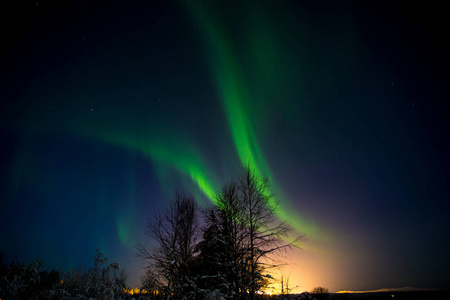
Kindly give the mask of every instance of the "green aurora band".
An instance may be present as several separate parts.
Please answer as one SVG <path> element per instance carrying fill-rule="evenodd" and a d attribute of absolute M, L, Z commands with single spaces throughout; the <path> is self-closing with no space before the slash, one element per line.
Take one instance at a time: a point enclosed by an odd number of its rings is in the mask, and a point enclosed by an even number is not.
<path fill-rule="evenodd" d="M 204 38 L 203 42 L 208 58 L 208 63 L 212 71 L 228 122 L 233 142 L 242 165 L 247 166 L 255 170 L 258 176 L 268 178 L 271 184 L 271 189 L 276 191 L 275 195 L 277 200 L 273 197 L 271 205 L 278 203 L 277 216 L 282 220 L 287 222 L 299 233 L 305 233 L 310 237 L 321 240 L 329 239 L 325 232 L 319 231 L 317 227 L 297 214 L 277 185 L 265 160 L 254 130 L 256 120 L 251 120 L 247 112 L 252 106 L 250 93 L 246 86 L 245 76 L 232 47 L 232 39 L 226 37 L 226 27 L 219 23 L 219 18 L 213 19 L 212 14 L 194 2 L 189 2 L 187 7 L 201 27 Z M 178 136 L 171 137 L 166 132 L 163 137 L 153 132 L 142 138 L 130 136 L 127 132 L 108 128 L 93 131 L 92 127 L 81 130 L 78 122 L 73 129 L 84 136 L 122 147 L 144 154 L 161 167 L 156 168 L 158 177 L 163 182 L 164 174 L 169 167 L 190 178 L 207 198 L 215 204 L 215 194 L 220 186 L 220 182 L 204 161 L 201 152 L 190 142 L 184 141 Z M 121 214 L 117 218 L 117 231 L 121 240 L 125 245 L 129 240 L 129 220 Z M 258 38 L 251 40 L 250 50 L 260 64 L 266 63 L 264 56 L 257 52 L 258 47 L 255 45 L 263 34 L 262 30 L 253 34 Z M 190 192 L 194 194 L 197 192 L 192 190 Z M 276 201 L 280 199 L 284 201 Z"/>
<path fill-rule="evenodd" d="M 239 62 L 238 48 L 228 29 L 214 13 L 195 2 L 181 2 L 196 23 L 200 24 L 200 39 L 220 97 L 236 152 L 242 165 L 254 169 L 259 177 L 268 177 L 271 184 L 271 190 L 276 197 L 271 204 L 278 203 L 277 215 L 279 219 L 288 222 L 298 233 L 305 233 L 311 238 L 324 241 L 328 239 L 328 235 L 304 218 L 298 215 L 274 179 L 268 163 L 265 159 L 258 139 L 265 124 L 260 123 L 265 119 L 263 109 L 270 104 L 271 98 L 258 98 L 265 93 L 273 94 L 275 87 L 257 83 L 257 89 L 250 89 L 250 81 L 255 78 L 259 81 L 258 75 L 245 69 L 245 63 Z M 206 157 L 192 137 L 181 129 L 164 125 L 164 131 L 153 128 L 143 121 L 139 125 L 139 132 L 126 125 L 128 120 L 111 123 L 86 119 L 81 116 L 74 115 L 70 120 L 60 120 L 64 126 L 55 126 L 51 121 L 44 123 L 31 121 L 27 124 L 42 124 L 32 130 L 39 136 L 42 132 L 51 131 L 54 135 L 71 133 L 84 139 L 99 141 L 143 154 L 152 161 L 158 180 L 165 191 L 173 189 L 173 186 L 168 186 L 166 175 L 172 170 L 181 175 L 180 180 L 189 180 L 195 184 L 196 189 L 187 182 L 183 182 L 200 204 L 204 203 L 199 191 L 214 204 L 216 200 L 215 196 L 222 183 L 220 179 L 229 174 L 212 170 Z M 275 47 L 266 47 L 267 51 L 261 51 L 260 42 L 268 43 L 265 39 L 267 27 L 256 24 L 248 26 L 247 47 L 243 50 L 254 59 L 256 64 L 261 68 L 269 67 L 276 53 Z M 133 217 L 136 208 L 132 201 L 129 202 L 119 209 L 116 216 L 116 232 L 124 246 L 130 243 L 133 224 Z M 23 167 L 21 158 L 14 165 L 18 169 L 26 168 L 26 163 Z M 113 111 L 106 119 L 114 120 L 118 112 Z M 20 171 L 17 176 L 13 176 L 12 181 L 20 180 Z M 34 120 L 34 114 L 24 117 L 28 120 Z M 18 129 L 25 132 L 31 129 L 27 126 Z M 135 198 L 132 185 L 129 198 Z M 254 99 L 258 99 L 259 107 L 256 107 Z M 275 85 L 282 84 L 275 79 Z M 114 95 L 102 95 L 106 98 Z M 145 120 L 136 116 L 136 120 Z M 17 187 L 17 181 L 12 185 Z M 273 40 L 271 44 L 277 44 Z"/>
<path fill-rule="evenodd" d="M 245 109 L 251 109 L 252 103 L 250 94 L 246 87 L 246 79 L 233 50 L 233 40 L 227 37 L 227 27 L 220 23 L 220 16 L 212 11 L 207 9 L 197 1 L 186 1 L 187 6 L 197 22 L 201 24 L 202 32 L 205 40 L 204 45 L 205 51 L 209 57 L 209 63 L 224 107 L 236 150 L 243 166 L 248 166 L 256 171 L 260 178 L 267 177 L 274 189 L 278 191 L 277 199 L 285 199 L 276 185 L 267 163 L 265 160 L 253 129 L 252 121 Z M 302 220 L 300 216 L 290 213 L 286 201 L 278 204 L 277 215 L 281 220 L 289 222 L 298 232 L 306 232 L 310 235 L 318 233 L 315 226 Z M 259 47 L 253 46 L 250 51 L 254 57 L 262 64 L 271 57 L 262 57 L 258 51 Z M 264 32 L 252 32 L 251 36 L 262 37 Z M 272 198 L 270 205 L 275 205 L 277 201 Z M 253 45 L 258 42 L 252 39 Z M 267 40 L 265 43 L 271 44 Z"/>
<path fill-rule="evenodd" d="M 166 137 L 163 142 L 157 144 L 148 142 L 151 138 L 145 140 L 136 138 L 124 132 L 105 130 L 90 130 L 86 128 L 83 130 L 78 127 L 78 133 L 85 137 L 95 140 L 102 140 L 107 143 L 119 146 L 143 154 L 154 162 L 159 166 L 155 168 L 159 179 L 163 181 L 165 171 L 168 166 L 174 169 L 179 173 L 189 177 L 198 187 L 203 194 L 214 203 L 216 200 L 215 195 L 216 191 L 215 187 L 219 186 L 219 181 L 215 179 L 213 172 L 210 171 L 207 166 L 200 158 L 202 156 L 191 146 L 190 148 L 186 143 L 180 142 L 180 138 L 174 140 L 170 143 L 170 138 Z M 122 212 L 116 216 L 117 230 L 117 234 L 124 245 L 130 242 L 131 223 L 132 224 L 130 217 L 135 214 L 126 214 Z M 122 209 L 128 210 L 133 209 L 130 207 L 126 207 Z"/>

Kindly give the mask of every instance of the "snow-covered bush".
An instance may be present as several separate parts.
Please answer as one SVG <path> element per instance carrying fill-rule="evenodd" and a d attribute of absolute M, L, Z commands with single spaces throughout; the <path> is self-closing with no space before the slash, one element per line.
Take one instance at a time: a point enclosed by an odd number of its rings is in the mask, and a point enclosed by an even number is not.
<path fill-rule="evenodd" d="M 74 297 L 86 297 L 87 299 L 108 300 L 116 299 L 124 295 L 125 283 L 127 275 L 124 271 L 119 272 L 120 266 L 116 263 L 106 264 L 107 259 L 101 251 L 97 249 L 97 253 L 94 258 L 94 267 L 84 273 L 80 270 L 74 271 L 70 271 L 63 275 L 62 281 L 63 289 L 75 299 L 78 299 Z"/>
<path fill-rule="evenodd" d="M 43 299 L 50 300 L 54 299 L 73 300 L 85 300 L 92 299 L 103 300 L 126 299 L 125 293 L 127 274 L 122 270 L 121 272 L 118 263 L 106 264 L 107 259 L 98 249 L 94 261 L 94 267 L 83 273 L 80 269 L 76 271 L 71 271 L 61 274 L 56 271 L 40 271 L 42 263 L 37 261 L 27 265 L 19 263 L 12 263 L 8 266 L 4 266 L 0 261 L 0 299 Z"/>
<path fill-rule="evenodd" d="M 0 282 L 0 299 L 20 299 L 37 298 L 40 293 L 40 277 L 39 270 L 43 264 L 39 261 L 35 261 L 27 266 L 25 264 L 17 263 L 12 263 L 4 269 Z"/>

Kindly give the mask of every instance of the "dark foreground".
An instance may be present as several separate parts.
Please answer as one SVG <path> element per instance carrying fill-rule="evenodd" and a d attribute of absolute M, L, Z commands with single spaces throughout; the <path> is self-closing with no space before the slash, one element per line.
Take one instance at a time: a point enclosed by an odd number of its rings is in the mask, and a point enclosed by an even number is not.
<path fill-rule="evenodd" d="M 378 292 L 356 293 L 334 293 L 318 295 L 314 295 L 307 293 L 300 294 L 294 295 L 281 295 L 273 296 L 273 299 L 285 299 L 308 300 L 377 300 L 430 300 L 435 299 L 450 300 L 450 291 L 446 290 L 435 290 L 431 291 L 409 291 L 387 292 Z"/>

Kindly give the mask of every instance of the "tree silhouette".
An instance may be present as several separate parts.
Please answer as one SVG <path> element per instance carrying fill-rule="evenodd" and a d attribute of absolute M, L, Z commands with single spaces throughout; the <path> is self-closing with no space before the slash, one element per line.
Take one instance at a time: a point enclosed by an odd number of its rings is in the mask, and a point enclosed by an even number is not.
<path fill-rule="evenodd" d="M 243 280 L 246 272 L 244 260 L 245 260 L 245 244 L 247 233 L 247 229 L 244 222 L 244 209 L 238 195 L 237 183 L 231 182 L 223 187 L 221 191 L 216 195 L 216 206 L 209 208 L 204 212 L 204 216 L 206 227 L 203 232 L 203 241 L 199 243 L 199 260 L 200 268 L 207 276 L 203 276 L 207 284 L 205 287 L 211 290 L 218 289 L 229 298 L 237 299 L 245 288 L 245 284 Z"/>
<path fill-rule="evenodd" d="M 313 298 L 317 300 L 325 300 L 329 299 L 329 291 L 327 288 L 320 286 L 319 287 L 315 287 L 312 291 L 311 294 L 313 294 Z"/>
<path fill-rule="evenodd" d="M 267 279 L 262 273 L 266 269 L 279 266 L 280 262 L 275 260 L 272 255 L 288 249 L 293 246 L 298 245 L 298 242 L 303 239 L 303 234 L 288 242 L 283 241 L 292 232 L 292 228 L 287 224 L 277 219 L 276 214 L 278 207 L 278 202 L 274 201 L 269 189 L 268 179 L 260 177 L 255 170 L 247 166 L 243 171 L 239 180 L 239 190 L 241 199 L 245 213 L 245 217 L 244 221 L 248 229 L 247 243 L 249 259 L 248 260 L 250 275 L 249 297 L 253 300 L 255 296 L 255 292 L 263 285 Z"/>
<path fill-rule="evenodd" d="M 317 287 L 315 287 L 312 291 L 311 293 L 314 294 L 328 294 L 329 292 L 330 291 L 326 288 L 321 286 Z"/>
<path fill-rule="evenodd" d="M 191 272 L 194 259 L 194 250 L 197 238 L 197 210 L 194 200 L 178 192 L 175 192 L 173 201 L 167 209 L 162 213 L 156 215 L 148 224 L 146 234 L 156 245 L 150 248 L 141 243 L 137 244 L 137 256 L 143 260 L 153 275 L 157 276 L 159 282 L 163 288 L 162 292 L 167 296 L 167 300 L 172 295 L 180 299 L 186 298 L 194 288 Z"/>
<path fill-rule="evenodd" d="M 183 299 L 197 297 L 201 294 L 220 293 L 228 299 L 255 299 L 255 292 L 264 288 L 272 277 L 266 273 L 284 263 L 277 259 L 275 255 L 287 250 L 303 238 L 303 235 L 286 242 L 292 228 L 276 217 L 278 205 L 269 192 L 268 180 L 259 176 L 252 168 L 246 166 L 238 180 L 225 185 L 215 196 L 215 205 L 203 210 L 202 240 L 197 243 L 198 230 L 197 210 L 194 200 L 176 192 L 174 199 L 168 208 L 153 218 L 148 224 L 146 234 L 154 243 L 152 248 L 139 243 L 137 247 L 137 256 L 146 262 L 147 272 L 142 281 L 149 291 L 157 289 L 168 297 Z"/>
<path fill-rule="evenodd" d="M 275 214 L 277 209 L 277 202 L 273 200 L 268 188 L 268 179 L 259 177 L 253 169 L 248 167 L 243 169 L 238 181 L 226 184 L 216 196 L 215 206 L 211 208 L 204 213 L 206 228 L 203 232 L 203 240 L 199 245 L 199 261 L 202 266 L 201 270 L 206 273 L 203 282 L 203 287 L 219 289 L 228 299 L 247 298 L 254 299 L 256 291 L 266 286 L 270 277 L 266 273 L 271 268 L 280 266 L 281 262 L 276 260 L 272 255 L 288 249 L 302 238 L 301 236 L 289 242 L 284 241 L 292 229 L 288 225 L 278 220 Z"/>

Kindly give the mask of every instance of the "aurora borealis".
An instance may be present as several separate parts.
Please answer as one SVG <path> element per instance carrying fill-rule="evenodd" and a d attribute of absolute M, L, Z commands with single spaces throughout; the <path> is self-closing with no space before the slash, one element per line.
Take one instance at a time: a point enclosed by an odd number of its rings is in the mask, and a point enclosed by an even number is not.
<path fill-rule="evenodd" d="M 205 1 L 180 1 L 93 2 L 85 1 L 58 3 L 45 1 L 16 3 L 5 13 L 15 16 L 1 27 L 6 46 L 1 51 L 1 132 L 1 167 L 0 248 L 6 261 L 42 259 L 47 268 L 72 268 L 89 266 L 96 249 L 101 248 L 112 261 L 118 261 L 130 273 L 130 285 L 139 284 L 140 264 L 133 256 L 135 243 L 144 237 L 146 221 L 168 203 L 175 188 L 194 196 L 201 207 L 214 202 L 214 194 L 221 186 L 238 175 L 241 167 L 248 164 L 270 180 L 274 199 L 280 202 L 279 218 L 290 222 L 297 232 L 308 235 L 301 251 L 294 251 L 285 270 L 300 292 L 321 285 L 336 290 L 360 290 L 409 286 L 428 288 L 450 288 L 447 271 L 450 267 L 448 179 L 448 123 L 443 104 L 447 99 L 448 61 L 442 8 L 402 6 L 387 2 Z"/>

